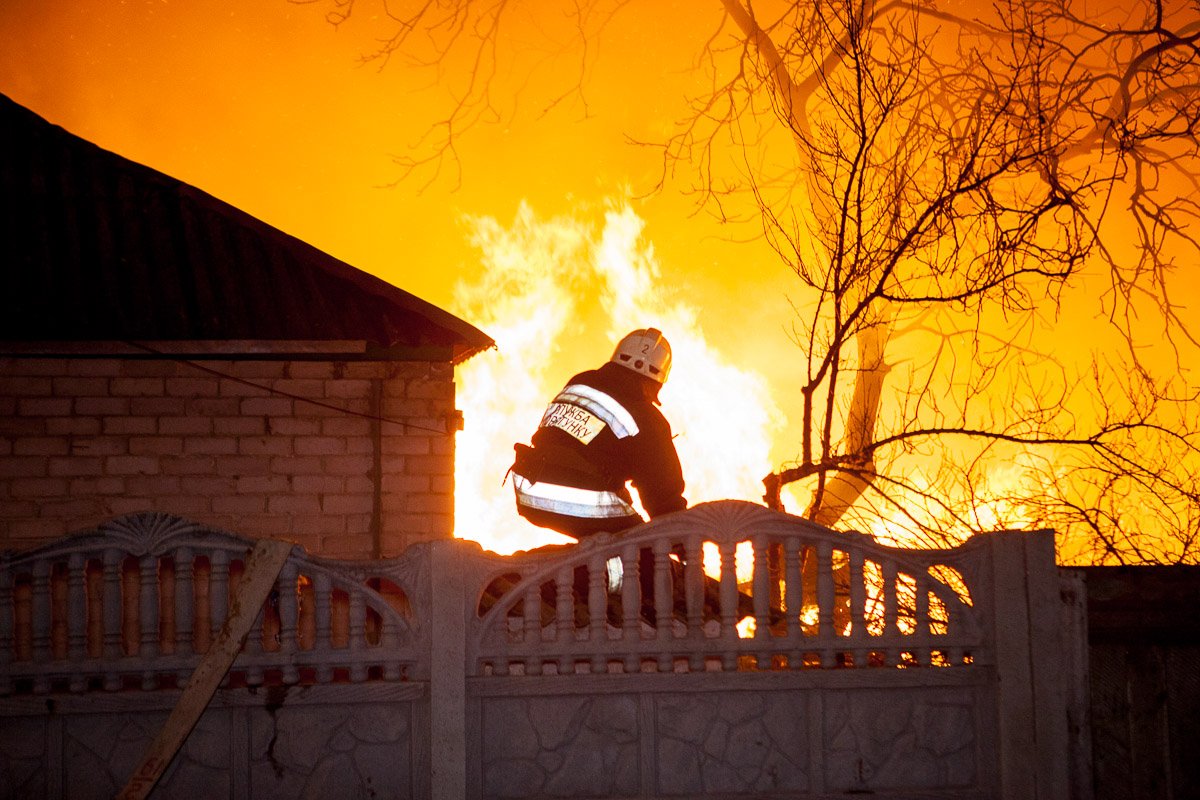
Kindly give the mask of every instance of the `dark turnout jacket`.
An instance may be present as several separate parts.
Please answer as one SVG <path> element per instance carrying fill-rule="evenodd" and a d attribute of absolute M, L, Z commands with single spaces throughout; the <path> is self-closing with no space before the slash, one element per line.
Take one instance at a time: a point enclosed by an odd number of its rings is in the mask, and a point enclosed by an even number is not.
<path fill-rule="evenodd" d="M 668 421 L 644 393 L 642 383 L 649 379 L 613 362 L 574 376 L 548 406 L 529 447 L 518 444 L 513 472 L 518 511 L 533 523 L 577 537 L 600 531 L 619 531 L 644 521 L 632 505 L 626 482 L 632 483 L 650 517 L 686 509 L 682 473 Z"/>

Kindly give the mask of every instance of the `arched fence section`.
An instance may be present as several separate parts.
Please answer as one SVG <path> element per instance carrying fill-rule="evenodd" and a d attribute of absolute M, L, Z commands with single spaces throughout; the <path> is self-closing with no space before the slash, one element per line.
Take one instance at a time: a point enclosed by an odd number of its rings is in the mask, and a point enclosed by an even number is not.
<path fill-rule="evenodd" d="M 4 555 L 0 572 L 0 693 L 182 688 L 222 627 L 254 541 L 159 513 L 124 517 L 26 553 Z M 347 563 L 306 557 L 298 546 L 288 559 L 230 674 L 232 685 L 361 682 L 371 677 L 395 681 L 414 672 L 421 651 L 407 601 L 413 589 L 403 564 Z"/>
<path fill-rule="evenodd" d="M 416 544 L 395 560 L 347 562 L 311 558 L 295 547 L 232 670 L 159 788 L 160 796 L 278 797 L 363 795 L 426 798 L 825 797 L 855 792 L 902 798 L 1086 798 L 1068 778 L 1087 758 L 1069 732 L 1082 721 L 1074 688 L 1085 684 L 1082 587 L 1056 569 L 1051 531 L 977 535 L 956 549 L 915 551 L 884 547 L 866 535 L 840 533 L 746 502 L 721 500 L 656 520 L 619 536 L 597 536 L 580 544 L 500 557 L 464 540 Z M 218 632 L 234 600 L 252 540 L 153 512 L 126 517 L 31 551 L 1 555 L 0 581 L 0 778 L 14 797 L 110 797 L 118 790 Z"/>
<path fill-rule="evenodd" d="M 651 523 L 624 537 L 597 536 L 550 562 L 534 560 L 521 572 L 508 563 L 485 583 L 470 651 L 472 674 L 497 676 L 577 673 L 715 671 L 830 668 L 953 666 L 988 663 L 991 657 L 971 587 L 979 581 L 980 543 L 961 550 L 915 552 L 883 547 L 867 536 L 839 533 L 747 503 L 710 504 Z"/>

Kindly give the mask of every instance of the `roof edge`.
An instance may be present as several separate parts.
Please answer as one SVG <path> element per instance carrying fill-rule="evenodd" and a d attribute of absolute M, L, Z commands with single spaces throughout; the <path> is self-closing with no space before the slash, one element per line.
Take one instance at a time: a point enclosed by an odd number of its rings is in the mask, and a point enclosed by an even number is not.
<path fill-rule="evenodd" d="M 120 341 L 83 340 L 85 341 L 0 341 L 0 358 L 95 359 L 116 358 L 136 360 L 215 360 L 238 361 L 260 360 L 441 362 L 456 365 L 480 351 L 467 351 L 447 345 L 397 345 L 382 347 L 363 340 L 324 341 L 276 340 Z"/>
<path fill-rule="evenodd" d="M 375 275 L 353 266 L 305 241 L 250 214 L 193 185 L 179 181 L 179 193 L 201 204 L 217 206 L 230 222 L 235 222 L 253 230 L 264 231 L 279 238 L 281 246 L 287 246 L 297 253 L 309 256 L 320 261 L 320 267 L 330 274 L 386 301 L 407 308 L 461 338 L 465 345 L 462 360 L 496 345 L 494 340 L 484 332 L 454 314 Z"/>

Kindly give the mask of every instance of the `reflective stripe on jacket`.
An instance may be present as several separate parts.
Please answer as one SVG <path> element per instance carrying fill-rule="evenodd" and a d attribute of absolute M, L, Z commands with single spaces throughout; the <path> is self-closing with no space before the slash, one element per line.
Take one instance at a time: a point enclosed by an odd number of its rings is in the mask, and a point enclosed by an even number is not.
<path fill-rule="evenodd" d="M 561 391 L 547 409 L 542 421 L 542 426 L 553 425 L 554 411 L 558 406 L 567 405 L 574 406 L 592 415 L 607 425 L 618 439 L 639 434 L 639 429 L 631 414 L 617 400 L 605 393 L 585 384 L 570 384 Z"/>
<path fill-rule="evenodd" d="M 533 483 L 518 474 L 513 477 L 517 500 L 520 505 L 567 516 L 594 519 L 629 517 L 637 514 L 634 508 L 614 492 L 583 489 L 544 482 Z"/>

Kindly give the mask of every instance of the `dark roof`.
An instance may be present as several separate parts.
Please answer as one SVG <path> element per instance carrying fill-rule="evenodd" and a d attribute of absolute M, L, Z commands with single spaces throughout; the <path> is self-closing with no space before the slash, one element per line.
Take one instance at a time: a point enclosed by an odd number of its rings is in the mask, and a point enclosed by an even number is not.
<path fill-rule="evenodd" d="M 361 341 L 398 352 L 434 352 L 456 363 L 495 344 L 486 334 L 444 310 L 341 261 L 185 183 L 100 148 L 48 122 L 0 94 L 0 275 L 0 342 L 188 341 L 211 340 Z"/>

